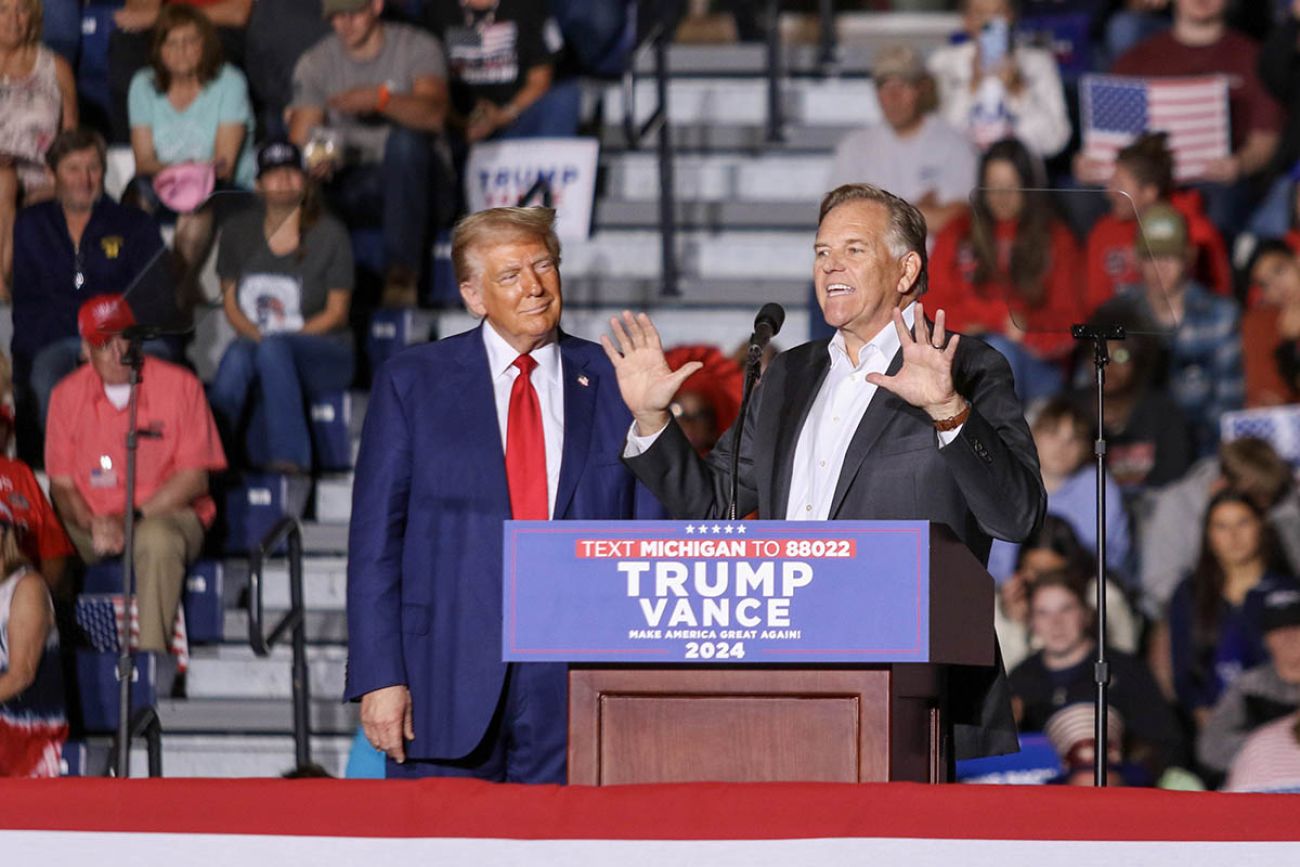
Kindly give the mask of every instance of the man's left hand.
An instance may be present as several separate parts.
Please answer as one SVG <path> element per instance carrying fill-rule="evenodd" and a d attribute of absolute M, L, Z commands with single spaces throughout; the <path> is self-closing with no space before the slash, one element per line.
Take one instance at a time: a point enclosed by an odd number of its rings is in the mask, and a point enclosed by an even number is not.
<path fill-rule="evenodd" d="M 331 108 L 348 114 L 361 115 L 377 112 L 380 99 L 380 88 L 376 86 L 361 86 L 337 93 L 328 98 L 328 103 Z"/>
<path fill-rule="evenodd" d="M 956 334 L 946 339 L 944 310 L 937 311 L 933 334 L 926 320 L 923 306 L 917 302 L 915 316 L 915 335 L 907 329 L 900 309 L 893 310 L 893 319 L 902 346 L 903 362 L 901 369 L 893 376 L 875 373 L 868 375 L 867 380 L 877 386 L 889 390 L 908 403 L 924 410 L 935 420 L 947 419 L 960 414 L 966 403 L 954 388 L 951 371 L 960 337 Z"/>

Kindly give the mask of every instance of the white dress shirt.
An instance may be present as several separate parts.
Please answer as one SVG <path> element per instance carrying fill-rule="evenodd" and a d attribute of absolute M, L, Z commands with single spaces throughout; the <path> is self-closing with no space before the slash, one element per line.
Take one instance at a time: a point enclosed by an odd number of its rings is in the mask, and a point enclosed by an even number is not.
<path fill-rule="evenodd" d="M 831 367 L 821 385 L 801 431 L 795 450 L 790 493 L 785 516 L 786 520 L 827 520 L 847 449 L 878 387 L 865 379 L 869 373 L 885 373 L 901 345 L 895 325 L 891 321 L 860 350 L 858 366 L 853 366 L 847 354 L 843 336 L 838 331 L 828 345 Z M 630 429 L 624 457 L 634 457 L 647 451 L 663 431 L 646 436 L 637 435 L 635 421 Z M 937 432 L 936 448 L 945 446 L 956 439 L 964 425 L 945 432 Z M 916 308 L 910 303 L 902 312 L 906 327 L 912 329 Z"/>
<path fill-rule="evenodd" d="M 554 517 L 554 510 L 563 453 L 564 418 L 564 398 L 562 361 L 557 342 L 552 342 L 530 353 L 537 364 L 530 377 L 539 399 L 545 444 L 548 505 L 548 517 Z M 485 322 L 482 331 L 492 380 L 503 453 L 506 447 L 510 397 L 514 382 L 520 372 L 514 364 L 520 353 L 500 336 L 490 322 Z"/>

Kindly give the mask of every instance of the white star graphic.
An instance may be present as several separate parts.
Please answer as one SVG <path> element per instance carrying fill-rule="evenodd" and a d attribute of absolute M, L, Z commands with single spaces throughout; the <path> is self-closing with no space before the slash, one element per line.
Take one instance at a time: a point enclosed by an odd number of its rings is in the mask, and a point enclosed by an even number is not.
<path fill-rule="evenodd" d="M 712 526 L 712 531 L 715 535 L 720 533 L 721 529 L 720 525 L 716 524 Z"/>
<path fill-rule="evenodd" d="M 745 534 L 748 528 L 743 524 L 737 525 L 736 532 L 739 534 Z"/>
<path fill-rule="evenodd" d="M 695 530 L 694 525 L 689 524 L 685 526 L 685 531 L 687 535 L 694 534 Z"/>
<path fill-rule="evenodd" d="M 734 529 L 732 525 L 729 524 L 724 527 L 724 533 L 729 535 L 733 533 Z"/>

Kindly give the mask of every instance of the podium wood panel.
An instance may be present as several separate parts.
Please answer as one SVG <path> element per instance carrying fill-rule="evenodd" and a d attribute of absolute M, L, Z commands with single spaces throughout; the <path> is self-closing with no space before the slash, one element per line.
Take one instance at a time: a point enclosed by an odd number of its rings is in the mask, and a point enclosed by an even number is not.
<path fill-rule="evenodd" d="M 932 719 L 938 688 L 929 666 L 869 666 L 829 669 L 574 667 L 570 671 L 569 782 L 592 785 L 697 781 L 798 781 L 859 782 L 933 779 Z"/>

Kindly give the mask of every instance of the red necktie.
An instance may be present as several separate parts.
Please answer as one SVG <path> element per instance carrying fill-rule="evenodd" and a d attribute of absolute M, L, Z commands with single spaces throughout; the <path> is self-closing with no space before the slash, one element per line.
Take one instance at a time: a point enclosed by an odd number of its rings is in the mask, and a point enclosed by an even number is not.
<path fill-rule="evenodd" d="M 538 364 L 530 355 L 524 354 L 515 359 L 514 364 L 520 371 L 512 386 L 508 412 L 506 452 L 506 465 L 512 517 L 517 520 L 544 520 L 548 518 L 548 491 L 545 444 L 539 398 L 529 376 Z"/>

